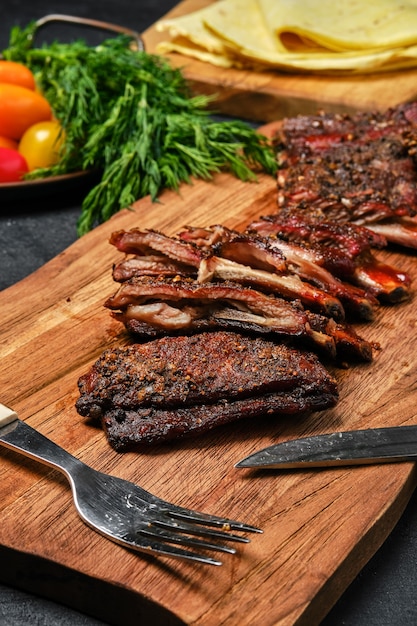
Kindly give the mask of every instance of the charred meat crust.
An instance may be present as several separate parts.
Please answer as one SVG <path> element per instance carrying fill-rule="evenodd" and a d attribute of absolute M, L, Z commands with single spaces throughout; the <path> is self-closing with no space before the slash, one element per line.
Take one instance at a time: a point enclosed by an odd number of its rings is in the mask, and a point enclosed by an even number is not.
<path fill-rule="evenodd" d="M 238 420 L 267 416 L 300 414 L 322 409 L 334 405 L 334 396 L 323 390 L 308 394 L 303 386 L 288 392 L 277 392 L 258 397 L 252 397 L 234 400 L 221 399 L 217 404 L 192 406 L 187 408 L 161 409 L 150 407 L 134 410 L 113 410 L 102 416 L 102 425 L 110 445 L 117 451 L 122 452 L 139 445 L 149 445 L 168 442 L 176 439 L 194 436 Z"/>
<path fill-rule="evenodd" d="M 118 450 L 137 443 L 155 443 L 206 431 L 222 424 L 244 417 L 254 417 L 266 414 L 291 414 L 327 408 L 336 404 L 338 397 L 337 384 L 315 355 L 272 342 L 235 333 L 219 331 L 187 336 L 167 337 L 104 352 L 88 372 L 79 379 L 80 396 L 75 405 L 80 415 L 101 420 L 111 445 Z"/>
<path fill-rule="evenodd" d="M 347 115 L 324 113 L 314 116 L 301 116 L 285 119 L 275 137 L 275 145 L 280 166 L 278 174 L 278 208 L 294 208 L 308 211 L 319 210 L 325 214 L 327 219 L 338 222 L 353 222 L 364 225 L 385 237 L 388 241 L 408 247 L 417 248 L 415 217 L 417 213 L 417 102 L 410 102 L 380 113 L 376 112 Z"/>

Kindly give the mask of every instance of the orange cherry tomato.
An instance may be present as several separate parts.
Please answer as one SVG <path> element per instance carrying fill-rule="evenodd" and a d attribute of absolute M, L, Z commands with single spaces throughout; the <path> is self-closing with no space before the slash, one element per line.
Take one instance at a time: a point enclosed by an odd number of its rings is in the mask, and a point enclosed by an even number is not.
<path fill-rule="evenodd" d="M 52 119 L 52 113 L 51 108 L 47 100 L 39 93 L 18 85 L 4 83 L 0 83 L 0 135 L 17 140 L 21 138 L 26 129 L 38 122 Z"/>
<path fill-rule="evenodd" d="M 0 60 L 0 83 L 6 83 L 15 84 L 33 90 L 36 88 L 35 78 L 32 72 L 24 65 L 17 62 L 4 60 Z"/>
<path fill-rule="evenodd" d="M 18 149 L 18 142 L 12 139 L 6 137 L 0 136 L 0 147 L 3 147 L 16 150 Z"/>
<path fill-rule="evenodd" d="M 26 161 L 22 155 L 16 150 L 0 147 L 0 183 L 19 182 L 28 171 L 28 167 Z"/>
<path fill-rule="evenodd" d="M 25 158 L 30 171 L 34 169 L 50 167 L 58 162 L 60 158 L 60 151 L 65 139 L 64 131 L 57 120 L 45 121 L 33 125 L 26 130 L 21 139 L 18 146 L 19 151 Z"/>

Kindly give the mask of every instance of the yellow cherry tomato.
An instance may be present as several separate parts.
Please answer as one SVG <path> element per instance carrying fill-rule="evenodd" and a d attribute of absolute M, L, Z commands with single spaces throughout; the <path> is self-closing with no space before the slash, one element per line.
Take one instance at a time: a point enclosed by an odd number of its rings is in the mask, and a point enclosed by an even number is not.
<path fill-rule="evenodd" d="M 32 73 L 25 65 L 17 62 L 5 60 L 0 60 L 0 83 L 9 83 L 18 85 L 34 90 L 36 86 L 34 75 Z"/>
<path fill-rule="evenodd" d="M 28 128 L 23 135 L 19 143 L 18 149 L 20 154 L 25 158 L 30 171 L 34 169 L 50 167 L 58 162 L 60 158 L 60 151 L 65 140 L 65 135 L 63 130 L 58 121 L 52 120 L 37 123 Z"/>
<path fill-rule="evenodd" d="M 39 93 L 22 86 L 0 82 L 0 135 L 17 140 L 21 138 L 26 129 L 38 122 L 52 119 L 52 110 L 47 100 Z"/>

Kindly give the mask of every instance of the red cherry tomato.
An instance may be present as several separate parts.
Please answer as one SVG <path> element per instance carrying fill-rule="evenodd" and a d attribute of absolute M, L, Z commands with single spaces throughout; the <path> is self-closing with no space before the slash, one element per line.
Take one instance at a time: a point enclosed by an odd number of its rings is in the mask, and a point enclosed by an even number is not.
<path fill-rule="evenodd" d="M 0 183 L 19 182 L 28 171 L 28 167 L 25 158 L 16 150 L 0 147 Z"/>

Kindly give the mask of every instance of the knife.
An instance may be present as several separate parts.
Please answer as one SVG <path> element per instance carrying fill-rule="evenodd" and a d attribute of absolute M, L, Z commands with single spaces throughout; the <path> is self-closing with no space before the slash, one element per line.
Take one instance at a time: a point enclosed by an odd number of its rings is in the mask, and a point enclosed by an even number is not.
<path fill-rule="evenodd" d="M 236 463 L 235 468 L 258 468 L 285 469 L 356 465 L 408 461 L 417 461 L 417 425 L 412 425 L 348 431 L 314 436 L 291 440 L 270 446 L 254 453 Z"/>

